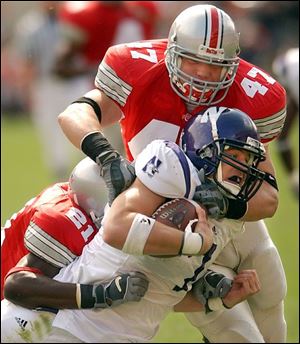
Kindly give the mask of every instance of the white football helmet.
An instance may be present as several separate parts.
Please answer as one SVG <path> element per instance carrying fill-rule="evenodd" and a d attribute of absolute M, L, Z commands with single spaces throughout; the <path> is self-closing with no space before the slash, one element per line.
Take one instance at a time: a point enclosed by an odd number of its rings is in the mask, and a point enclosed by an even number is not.
<path fill-rule="evenodd" d="M 178 95 L 190 104 L 199 105 L 213 105 L 218 103 L 223 100 L 232 84 L 236 74 L 239 63 L 239 34 L 236 32 L 234 23 L 230 17 L 223 11 L 212 5 L 198 5 L 188 8 L 180 13 L 174 21 L 170 29 L 165 61 L 169 74 L 172 88 Z M 182 58 L 186 58 L 212 65 L 223 67 L 219 82 L 212 82 L 194 77 L 185 73 L 181 69 L 181 64 Z"/>
<path fill-rule="evenodd" d="M 99 227 L 102 218 L 104 213 L 104 208 L 107 202 L 107 190 L 106 185 L 103 179 L 100 175 L 100 167 L 91 159 L 88 157 L 82 160 L 76 165 L 71 174 L 69 180 L 69 193 L 72 198 L 76 204 L 83 208 L 91 217 L 95 224 Z"/>

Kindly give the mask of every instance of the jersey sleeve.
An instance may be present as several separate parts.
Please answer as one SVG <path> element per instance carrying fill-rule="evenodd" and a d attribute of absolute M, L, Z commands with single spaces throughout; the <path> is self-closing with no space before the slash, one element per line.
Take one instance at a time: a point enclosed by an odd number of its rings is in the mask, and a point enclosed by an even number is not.
<path fill-rule="evenodd" d="M 167 198 L 192 198 L 199 180 L 194 166 L 178 145 L 170 141 L 160 140 L 155 140 L 148 145 L 138 156 L 135 162 L 136 175 L 144 185 L 157 194 Z"/>
<path fill-rule="evenodd" d="M 126 103 L 127 99 L 131 93 L 132 89 L 132 83 L 133 81 L 130 75 L 126 69 L 126 62 L 123 66 L 118 64 L 118 56 L 122 56 L 124 53 L 124 60 L 128 60 L 128 53 L 123 45 L 118 45 L 109 48 L 104 58 L 100 64 L 98 70 L 95 80 L 95 86 L 106 94 L 110 98 L 114 100 L 118 106 L 122 108 Z"/>
<path fill-rule="evenodd" d="M 265 110 L 261 113 L 265 113 L 265 117 L 261 118 L 254 119 L 257 128 L 260 136 L 263 143 L 268 143 L 276 139 L 280 134 L 283 128 L 285 122 L 286 116 L 286 93 L 283 87 L 277 82 L 273 90 L 273 98 L 267 103 L 265 103 Z"/>
<path fill-rule="evenodd" d="M 77 256 L 74 252 L 71 241 L 75 241 L 76 230 L 75 225 L 62 214 L 52 211 L 51 211 L 50 207 L 45 211 L 37 211 L 31 220 L 24 237 L 24 244 L 29 251 L 42 259 L 55 266 L 61 268 L 72 262 Z"/>
<path fill-rule="evenodd" d="M 238 72 L 236 76 L 235 85 L 228 91 L 232 94 L 228 98 L 229 103 L 225 104 L 228 106 L 237 108 L 248 114 L 256 124 L 262 143 L 268 143 L 277 138 L 280 134 L 284 125 L 286 114 L 286 92 L 282 85 L 278 82 L 270 75 L 267 72 L 248 62 L 241 60 Z"/>
<path fill-rule="evenodd" d="M 146 73 L 160 61 L 164 55 L 165 48 L 166 44 L 165 40 L 149 40 L 116 45 L 109 48 L 99 66 L 95 81 L 95 86 L 102 91 L 109 97 L 115 101 L 120 108 L 124 107 L 130 94 L 132 93 L 134 85 L 139 83 L 139 81 L 144 79 Z"/>

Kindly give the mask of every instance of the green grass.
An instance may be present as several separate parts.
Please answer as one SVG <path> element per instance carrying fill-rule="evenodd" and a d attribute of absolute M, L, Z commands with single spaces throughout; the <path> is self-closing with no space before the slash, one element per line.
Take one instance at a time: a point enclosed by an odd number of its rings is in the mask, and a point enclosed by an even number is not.
<path fill-rule="evenodd" d="M 15 212 L 19 210 L 27 200 L 34 196 L 53 181 L 45 166 L 42 153 L 36 133 L 28 119 L 23 118 L 14 120 L 2 119 L 1 160 L 1 205 L 1 224 Z M 277 170 L 277 177 L 280 189 L 280 202 L 278 211 L 273 218 L 266 221 L 271 235 L 281 255 L 287 278 L 288 286 L 288 292 L 285 303 L 285 313 L 288 326 L 288 343 L 299 343 L 299 264 L 299 254 L 299 239 L 298 230 L 299 226 L 298 211 L 298 202 L 294 199 L 289 186 L 289 181 L 278 159 L 275 145 L 271 146 L 273 159 Z M 169 342 L 180 342 L 184 343 L 201 342 L 201 336 L 198 331 L 189 324 L 183 314 L 170 314 L 162 324 L 158 334 L 153 341 L 158 343 Z M 298 147 L 299 137 L 296 125 L 293 132 L 293 144 L 297 149 L 294 156 L 298 157 Z"/>

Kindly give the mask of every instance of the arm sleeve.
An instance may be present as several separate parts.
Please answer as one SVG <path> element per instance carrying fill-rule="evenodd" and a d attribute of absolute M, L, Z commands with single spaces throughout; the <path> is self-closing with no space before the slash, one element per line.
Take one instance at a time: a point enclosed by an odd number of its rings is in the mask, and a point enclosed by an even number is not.
<path fill-rule="evenodd" d="M 126 69 L 128 62 L 128 52 L 123 45 L 117 45 L 119 46 L 114 46 L 108 49 L 106 53 L 104 58 L 100 64 L 98 70 L 95 80 L 95 86 L 102 91 L 109 97 L 115 101 L 120 108 L 124 107 L 128 98 L 132 91 L 132 82 L 129 72 L 131 68 Z M 119 60 L 123 60 L 124 63 L 120 64 Z"/>
<path fill-rule="evenodd" d="M 29 251 L 47 262 L 55 266 L 60 268 L 65 266 L 72 262 L 77 257 L 68 246 L 67 242 L 64 238 L 63 232 L 68 230 L 70 223 L 60 215 L 53 216 L 50 210 L 50 214 L 43 212 L 37 212 L 31 220 L 24 237 L 24 244 Z"/>

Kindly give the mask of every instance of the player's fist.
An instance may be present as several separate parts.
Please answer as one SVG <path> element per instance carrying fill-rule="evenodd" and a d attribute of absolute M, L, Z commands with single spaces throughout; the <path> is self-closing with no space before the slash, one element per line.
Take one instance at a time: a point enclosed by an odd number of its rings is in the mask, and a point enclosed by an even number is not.
<path fill-rule="evenodd" d="M 135 179 L 135 170 L 133 166 L 130 162 L 125 159 L 117 153 L 115 153 L 115 157 L 112 159 L 107 161 L 100 166 L 100 174 L 103 178 L 105 182 L 108 189 L 108 202 L 110 206 L 113 201 L 119 194 L 125 190 L 132 184 Z"/>
<path fill-rule="evenodd" d="M 147 291 L 149 282 L 147 277 L 142 272 L 129 272 L 115 277 L 113 280 L 106 284 L 98 284 L 92 285 L 78 284 L 79 289 L 76 293 L 80 295 L 77 299 L 78 308 L 106 308 L 119 305 L 131 301 L 140 301 Z"/>
<path fill-rule="evenodd" d="M 143 273 L 139 272 L 129 272 L 129 273 L 118 276 L 105 287 L 105 292 L 106 302 L 111 306 L 115 306 L 126 302 L 133 301 L 140 301 L 147 291 L 149 282 L 147 277 Z"/>
<path fill-rule="evenodd" d="M 260 291 L 260 282 L 256 270 L 251 269 L 247 270 L 242 270 L 234 277 L 232 286 L 230 290 L 227 295 L 223 299 L 223 303 L 228 309 L 239 303 L 243 301 L 248 297 Z"/>
<path fill-rule="evenodd" d="M 218 273 L 211 270 L 208 270 L 203 277 L 193 284 L 192 292 L 196 299 L 204 305 L 206 304 L 208 299 L 217 297 L 224 298 L 230 290 L 232 286 L 232 279 L 228 278 L 224 275 L 222 273 Z"/>

